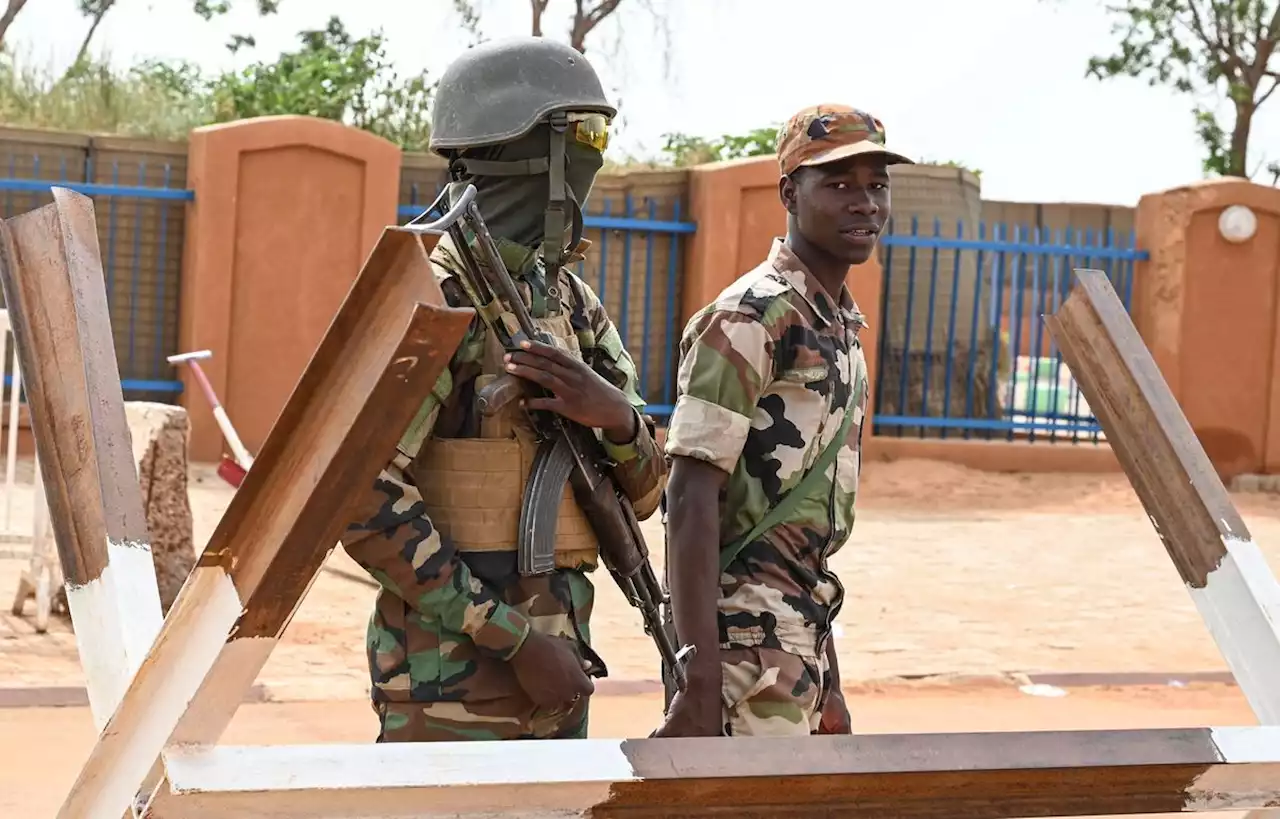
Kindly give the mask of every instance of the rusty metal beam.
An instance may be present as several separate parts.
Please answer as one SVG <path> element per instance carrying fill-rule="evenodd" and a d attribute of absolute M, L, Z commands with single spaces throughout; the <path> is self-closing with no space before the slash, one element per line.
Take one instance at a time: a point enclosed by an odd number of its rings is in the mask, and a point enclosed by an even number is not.
<path fill-rule="evenodd" d="M 426 255 L 438 237 L 388 227 L 367 260 L 168 615 L 155 642 L 110 722 L 105 727 L 58 814 L 63 819 L 94 819 L 117 816 L 130 807 L 137 789 L 157 774 L 159 755 L 166 745 L 216 743 L 344 529 L 346 512 L 387 463 L 398 439 L 448 363 L 474 312 L 447 307 Z"/>
<path fill-rule="evenodd" d="M 1280 804 L 1280 727 L 1163 730 L 881 735 L 850 737 L 585 740 L 559 742 L 446 743 L 184 748 L 165 752 L 172 795 L 148 819 L 213 819 L 222 815 L 246 819 L 384 819 L 433 816 L 540 819 L 571 816 L 611 819 L 746 817 L 765 819 L 872 817 L 998 819 L 1021 817 L 1219 811 Z"/>
<path fill-rule="evenodd" d="M 1097 270 L 1076 270 L 1077 285 L 1057 311 L 1044 319 L 1165 547 L 1218 648 L 1261 724 L 1280 725 L 1280 586 L 1274 576 L 1105 273 Z"/>
<path fill-rule="evenodd" d="M 68 602 L 94 720 L 99 728 L 107 723 L 161 627 L 162 613 L 146 519 L 125 412 L 92 200 L 65 188 L 53 187 L 53 203 L 0 223 L 0 279 L 16 343 L 39 463 Z"/>

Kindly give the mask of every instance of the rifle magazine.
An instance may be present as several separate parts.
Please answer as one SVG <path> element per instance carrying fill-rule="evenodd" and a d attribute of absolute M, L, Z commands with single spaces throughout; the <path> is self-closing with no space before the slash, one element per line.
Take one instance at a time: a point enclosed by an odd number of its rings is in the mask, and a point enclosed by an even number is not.
<path fill-rule="evenodd" d="M 575 464 L 569 446 L 560 437 L 543 441 L 538 448 L 526 483 L 520 522 L 519 571 L 524 577 L 550 573 L 555 568 L 555 543 L 559 510 L 565 487 Z"/>

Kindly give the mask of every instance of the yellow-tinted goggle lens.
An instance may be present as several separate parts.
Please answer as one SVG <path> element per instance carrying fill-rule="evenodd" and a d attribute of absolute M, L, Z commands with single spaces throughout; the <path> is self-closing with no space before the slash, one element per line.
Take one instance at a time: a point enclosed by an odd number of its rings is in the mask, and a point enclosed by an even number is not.
<path fill-rule="evenodd" d="M 601 114 L 585 114 L 571 117 L 570 125 L 574 139 L 578 142 L 593 147 L 602 152 L 606 151 L 609 141 L 609 123 L 607 117 Z"/>

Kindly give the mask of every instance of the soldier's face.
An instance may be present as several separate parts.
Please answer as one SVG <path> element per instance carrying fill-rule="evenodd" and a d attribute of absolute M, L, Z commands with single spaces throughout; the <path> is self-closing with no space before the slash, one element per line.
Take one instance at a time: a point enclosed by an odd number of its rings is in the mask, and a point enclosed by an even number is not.
<path fill-rule="evenodd" d="M 890 182 L 885 159 L 878 155 L 852 157 L 828 164 L 801 168 L 788 185 L 784 185 L 783 197 L 789 211 L 794 215 L 797 228 L 807 241 L 825 251 L 833 257 L 851 265 L 865 263 L 870 257 L 890 215 Z"/>

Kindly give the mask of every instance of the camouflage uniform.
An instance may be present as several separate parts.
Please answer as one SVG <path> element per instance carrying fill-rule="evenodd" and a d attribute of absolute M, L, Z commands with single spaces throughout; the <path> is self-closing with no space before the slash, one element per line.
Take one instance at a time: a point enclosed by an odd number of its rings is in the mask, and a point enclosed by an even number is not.
<path fill-rule="evenodd" d="M 430 498 L 442 488 L 426 474 L 419 490 L 413 478 L 433 440 L 473 439 L 480 423 L 472 401 L 477 377 L 486 371 L 487 328 L 477 318 L 400 444 L 404 456 L 386 468 L 358 508 L 342 545 L 381 585 L 368 629 L 368 658 L 372 676 L 372 700 L 381 722 L 379 741 L 432 741 L 583 737 L 588 723 L 586 698 L 567 711 L 547 712 L 536 709 L 518 685 L 508 663 L 531 629 L 566 640 L 579 653 L 590 676 L 605 677 L 605 665 L 590 647 L 589 622 L 594 596 L 588 573 L 595 568 L 595 555 L 557 551 L 557 569 L 549 576 L 521 577 L 513 550 L 460 552 L 429 515 Z M 552 286 L 540 261 L 528 273 L 512 273 L 534 319 L 545 330 L 559 322 L 571 330 L 584 359 L 600 374 L 623 391 L 638 412 L 643 408 L 634 364 L 596 294 L 563 266 Z M 613 473 L 643 519 L 657 508 L 667 469 L 646 418 L 632 443 L 618 447 L 604 438 L 607 455 L 616 462 Z M 430 256 L 449 305 L 470 305 L 454 273 L 460 266 L 446 235 Z M 503 250 L 509 269 L 515 265 Z"/>
<path fill-rule="evenodd" d="M 718 608 L 725 728 L 729 735 L 799 735 L 817 731 L 830 686 L 826 649 L 845 591 L 827 562 L 851 534 L 860 469 L 861 427 L 868 401 L 867 368 L 859 337 L 867 322 L 844 285 L 835 301 L 782 240 L 775 238 L 767 260 L 734 282 L 688 322 L 681 340 L 677 403 L 667 433 L 665 453 L 708 462 L 729 474 L 720 510 L 721 549 L 747 535 L 803 476 L 840 431 L 846 411 L 854 413 L 834 465 L 788 517 L 745 546 L 721 576 Z M 784 174 L 810 159 L 864 152 L 858 143 L 883 143 L 883 129 L 870 117 L 840 106 L 821 106 L 796 115 L 780 133 L 779 155 Z"/>

